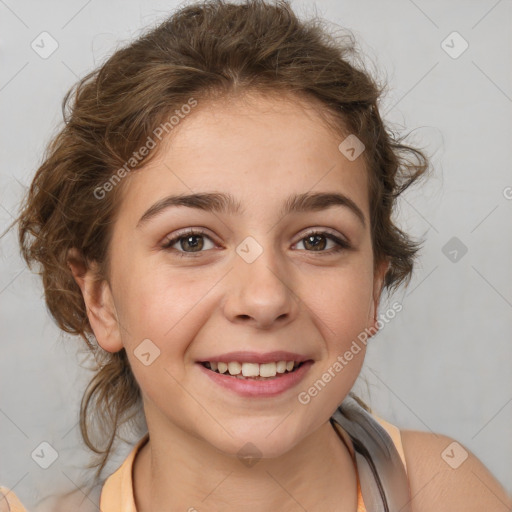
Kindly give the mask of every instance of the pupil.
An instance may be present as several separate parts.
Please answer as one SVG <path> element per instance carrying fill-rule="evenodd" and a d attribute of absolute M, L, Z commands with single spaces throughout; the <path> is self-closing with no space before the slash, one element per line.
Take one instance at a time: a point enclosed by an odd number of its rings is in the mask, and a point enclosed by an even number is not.
<path fill-rule="evenodd" d="M 324 249 L 325 247 L 325 239 L 326 238 L 321 235 L 311 235 L 305 238 L 306 242 L 305 245 L 310 244 L 314 247 Z M 318 237 L 319 238 L 323 239 L 323 243 L 321 242 L 312 242 L 310 241 L 317 239 L 318 241 Z"/>
<path fill-rule="evenodd" d="M 199 248 L 199 250 L 202 248 L 203 244 L 198 242 L 195 243 L 191 243 L 190 240 L 196 239 L 200 239 L 202 240 L 200 235 L 191 235 L 182 239 L 192 248 L 196 248 L 195 249 Z M 183 241 L 182 243 L 182 248 L 185 249 L 187 248 L 183 245 Z M 195 252 L 197 251 L 192 251 Z"/>

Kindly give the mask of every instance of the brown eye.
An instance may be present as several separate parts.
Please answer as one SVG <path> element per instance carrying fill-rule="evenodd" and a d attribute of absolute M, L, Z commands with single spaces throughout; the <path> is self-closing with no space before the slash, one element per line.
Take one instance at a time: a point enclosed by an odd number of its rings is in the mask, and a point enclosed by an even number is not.
<path fill-rule="evenodd" d="M 323 235 L 316 234 L 314 235 L 309 235 L 303 239 L 305 248 L 310 248 L 314 250 L 324 250 L 327 245 L 327 237 Z"/>
<path fill-rule="evenodd" d="M 187 235 L 189 236 L 179 238 L 180 247 L 186 251 L 188 251 L 187 247 L 191 249 L 192 252 L 196 252 L 201 250 L 204 245 L 204 241 L 201 235 Z"/>
<path fill-rule="evenodd" d="M 189 231 L 166 241 L 162 248 L 168 250 L 174 250 L 183 253 L 195 253 L 204 252 L 205 244 L 205 240 L 212 240 L 203 232 Z M 207 249 L 213 247 L 213 242 L 211 247 L 206 247 Z"/>
<path fill-rule="evenodd" d="M 297 243 L 302 243 L 308 252 L 316 252 L 328 254 L 337 253 L 345 249 L 351 248 L 347 241 L 345 241 L 337 237 L 330 233 L 324 232 L 311 232 L 304 237 Z M 334 245 L 331 250 L 325 250 L 330 240 Z"/>

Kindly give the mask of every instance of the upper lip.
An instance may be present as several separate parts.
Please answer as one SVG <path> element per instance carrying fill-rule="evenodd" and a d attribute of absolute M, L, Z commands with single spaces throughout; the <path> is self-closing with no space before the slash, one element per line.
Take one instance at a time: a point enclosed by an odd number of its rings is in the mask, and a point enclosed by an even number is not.
<path fill-rule="evenodd" d="M 263 353 L 259 353 L 250 351 L 235 351 L 198 360 L 198 362 L 223 362 L 227 363 L 232 362 L 245 362 L 262 364 L 267 363 L 281 361 L 290 361 L 303 362 L 311 359 L 311 357 L 287 351 L 275 351 Z"/>

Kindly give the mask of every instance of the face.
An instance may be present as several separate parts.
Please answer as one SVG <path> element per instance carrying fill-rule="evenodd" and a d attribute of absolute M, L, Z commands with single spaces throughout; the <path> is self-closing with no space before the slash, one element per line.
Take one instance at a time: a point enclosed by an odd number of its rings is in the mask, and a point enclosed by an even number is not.
<path fill-rule="evenodd" d="M 350 390 L 362 367 L 365 345 L 338 371 L 332 369 L 365 328 L 373 327 L 385 266 L 374 269 L 369 220 L 368 181 L 362 156 L 350 162 L 337 147 L 346 136 L 335 135 L 316 114 L 314 105 L 257 95 L 200 105 L 175 129 L 156 159 L 126 179 L 110 245 L 110 282 L 103 284 L 101 302 L 88 304 L 90 320 L 100 345 L 112 353 L 124 347 L 141 390 L 148 424 L 181 431 L 228 454 L 235 454 L 250 440 L 266 458 L 286 452 L 326 422 Z M 233 380 L 241 386 L 249 381 L 213 373 L 199 362 L 224 361 L 252 362 L 250 355 L 223 356 L 236 350 L 260 355 L 282 350 L 296 355 L 270 355 L 271 360 L 303 359 L 310 361 L 290 374 L 263 382 L 251 381 L 245 389 L 233 389 Z M 221 200 L 175 205 L 169 196 L 220 193 L 233 199 L 230 207 L 221 208 Z M 294 196 L 330 194 L 331 201 L 295 201 Z M 320 378 L 326 384 L 314 393 L 307 392 Z M 279 379 L 287 379 L 287 386 L 275 385 Z"/>

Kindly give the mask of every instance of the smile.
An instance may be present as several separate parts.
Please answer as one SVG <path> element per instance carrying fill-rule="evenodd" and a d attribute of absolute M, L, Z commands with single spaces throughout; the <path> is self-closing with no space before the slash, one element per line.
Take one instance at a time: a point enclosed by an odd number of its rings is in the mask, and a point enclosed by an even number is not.
<path fill-rule="evenodd" d="M 246 363 L 232 362 L 228 363 L 216 362 L 199 362 L 195 365 L 209 380 L 224 389 L 243 397 L 262 398 L 276 396 L 298 385 L 304 378 L 313 364 L 313 360 L 301 361 L 303 362 L 282 361 L 259 364 L 255 363 Z M 283 372 L 283 363 L 285 363 Z"/>

